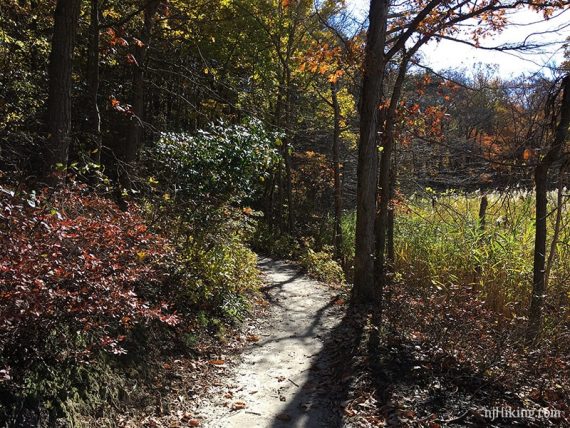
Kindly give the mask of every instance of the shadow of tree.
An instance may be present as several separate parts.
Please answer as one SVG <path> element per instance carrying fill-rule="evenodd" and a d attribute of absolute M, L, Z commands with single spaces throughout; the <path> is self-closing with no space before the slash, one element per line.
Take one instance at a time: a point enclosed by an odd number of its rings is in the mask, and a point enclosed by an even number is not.
<path fill-rule="evenodd" d="M 472 367 L 459 362 L 450 354 L 441 354 L 436 360 L 426 353 L 420 342 L 408 340 L 378 324 L 365 308 L 349 306 L 341 322 L 325 336 L 322 351 L 314 358 L 307 381 L 299 387 L 297 394 L 291 399 L 282 413 L 273 420 L 271 427 L 344 427 L 350 420 L 357 426 L 392 426 L 396 427 L 417 426 L 493 426 L 479 413 L 473 410 L 478 406 L 490 406 L 494 399 L 510 394 L 501 384 L 491 381 Z"/>
<path fill-rule="evenodd" d="M 491 408 L 497 401 L 509 396 L 510 405 L 524 407 L 524 403 L 511 395 L 504 385 L 489 378 L 475 367 L 460 361 L 452 354 L 431 348 L 429 342 L 406 339 L 402 334 L 376 322 L 372 322 L 365 330 L 362 338 L 367 344 L 367 354 L 368 364 L 357 368 L 361 374 L 361 383 L 352 386 L 360 392 L 360 396 L 350 405 L 367 408 L 366 417 L 369 422 L 380 422 L 385 426 L 403 427 L 410 426 L 428 427 L 451 426 L 504 426 L 491 424 L 477 409 L 484 407 Z M 526 426 L 523 422 L 516 426 Z"/>
<path fill-rule="evenodd" d="M 271 426 L 276 427 L 294 426 L 299 427 L 342 427 L 342 404 L 347 397 L 352 377 L 354 373 L 351 367 L 353 358 L 358 355 L 356 348 L 360 345 L 366 321 L 366 317 L 362 309 L 351 306 L 347 310 L 341 322 L 325 335 L 323 348 L 312 362 L 307 380 L 303 385 L 298 385 L 299 391 L 290 401 L 282 413 L 275 418 Z"/>

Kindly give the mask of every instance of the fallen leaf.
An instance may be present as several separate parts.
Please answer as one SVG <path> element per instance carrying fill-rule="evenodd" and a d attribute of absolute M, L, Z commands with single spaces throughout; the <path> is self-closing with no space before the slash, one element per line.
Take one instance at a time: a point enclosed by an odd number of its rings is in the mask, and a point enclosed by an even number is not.
<path fill-rule="evenodd" d="M 245 409 L 247 406 L 245 402 L 241 401 L 237 401 L 233 403 L 231 409 L 234 411 Z"/>

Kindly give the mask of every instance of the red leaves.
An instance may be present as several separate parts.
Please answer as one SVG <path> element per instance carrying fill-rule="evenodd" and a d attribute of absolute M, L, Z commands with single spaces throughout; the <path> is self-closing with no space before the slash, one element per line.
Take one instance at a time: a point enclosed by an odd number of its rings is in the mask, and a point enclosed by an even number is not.
<path fill-rule="evenodd" d="M 160 287 L 164 283 L 162 261 L 170 251 L 165 240 L 149 231 L 134 206 L 126 213 L 118 210 L 111 201 L 92 194 L 81 194 L 82 189 L 60 191 L 52 195 L 47 189 L 35 197 L 35 207 L 26 206 L 24 198 L 14 198 L 0 194 L 0 212 L 5 213 L 0 220 L 0 336 L 0 349 L 32 348 L 39 352 L 50 331 L 82 332 L 85 349 L 103 348 L 117 355 L 127 352 L 118 344 L 125 340 L 125 333 L 136 324 L 156 320 L 169 325 L 176 325 L 180 319 L 168 310 L 169 305 L 163 302 L 150 303 L 141 297 L 145 289 Z M 65 348 L 71 339 L 57 336 Z M 145 253 L 144 264 L 137 256 Z M 85 350 L 77 349 L 78 354 Z"/>
<path fill-rule="evenodd" d="M 126 60 L 128 64 L 139 66 L 138 62 L 136 58 L 133 54 L 130 53 L 126 55 Z"/>

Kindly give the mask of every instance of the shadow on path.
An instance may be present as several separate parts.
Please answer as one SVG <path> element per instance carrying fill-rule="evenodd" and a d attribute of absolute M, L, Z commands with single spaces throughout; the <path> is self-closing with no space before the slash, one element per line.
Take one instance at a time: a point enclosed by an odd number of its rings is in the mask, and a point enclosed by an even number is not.
<path fill-rule="evenodd" d="M 366 318 L 360 308 L 349 307 L 346 312 L 341 322 L 323 337 L 324 343 L 321 351 L 313 359 L 307 381 L 299 387 L 298 391 L 288 403 L 282 413 L 275 418 L 270 426 L 275 428 L 292 427 L 341 427 L 343 418 L 342 411 L 343 402 L 348 398 L 349 389 L 354 372 L 352 368 L 357 349 L 361 342 L 365 324 Z"/>

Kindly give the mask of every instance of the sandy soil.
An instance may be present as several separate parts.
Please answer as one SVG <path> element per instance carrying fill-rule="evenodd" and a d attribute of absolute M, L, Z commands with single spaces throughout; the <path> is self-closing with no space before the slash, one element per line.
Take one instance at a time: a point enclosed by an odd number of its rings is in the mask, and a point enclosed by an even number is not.
<path fill-rule="evenodd" d="M 267 278 L 264 292 L 270 304 L 268 315 L 259 327 L 253 340 L 258 340 L 247 348 L 222 385 L 212 387 L 208 392 L 209 402 L 198 410 L 203 419 L 202 426 L 215 428 L 294 427 L 330 427 L 341 426 L 342 416 L 329 391 L 334 382 L 329 360 L 323 347 L 327 332 L 336 327 L 342 318 L 341 309 L 335 305 L 335 291 L 301 274 L 297 268 L 284 262 L 261 258 L 260 266 Z"/>

